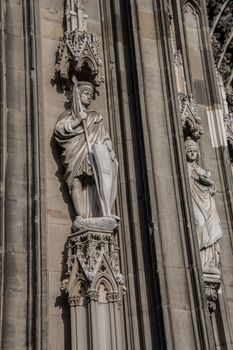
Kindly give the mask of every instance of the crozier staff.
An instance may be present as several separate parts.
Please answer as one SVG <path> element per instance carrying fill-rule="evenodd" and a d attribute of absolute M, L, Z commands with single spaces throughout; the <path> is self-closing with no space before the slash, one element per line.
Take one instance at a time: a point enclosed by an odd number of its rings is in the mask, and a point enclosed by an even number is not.
<path fill-rule="evenodd" d="M 84 218 L 107 216 L 111 216 L 111 208 L 116 196 L 116 184 L 117 168 L 118 164 L 114 153 L 112 149 L 112 144 L 109 135 L 104 126 L 103 117 L 95 111 L 88 110 L 93 99 L 94 87 L 90 82 L 82 81 L 77 84 L 79 92 L 79 96 L 77 96 L 78 92 L 75 88 L 76 84 L 74 86 L 72 103 L 72 107 L 70 111 L 65 111 L 60 117 L 55 128 L 55 137 L 62 150 L 61 160 L 65 168 L 64 178 L 68 186 L 77 216 Z M 94 152 L 96 156 L 96 162 L 99 166 L 98 178 L 100 185 L 99 190 L 95 181 L 95 172 L 90 154 L 100 148 L 102 157 L 98 157 L 98 152 Z M 104 203 L 101 208 L 99 191 Z M 100 170 L 106 168 L 106 174 Z"/>

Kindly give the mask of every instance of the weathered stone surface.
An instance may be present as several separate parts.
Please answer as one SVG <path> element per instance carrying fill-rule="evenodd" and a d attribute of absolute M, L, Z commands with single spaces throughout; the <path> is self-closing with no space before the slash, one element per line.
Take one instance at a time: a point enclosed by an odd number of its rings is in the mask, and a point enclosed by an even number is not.
<path fill-rule="evenodd" d="M 95 229 L 99 230 L 104 229 L 102 230 L 112 231 L 116 229 L 119 225 L 118 221 L 116 219 L 109 217 L 101 217 L 85 219 L 78 217 L 76 218 L 75 218 L 72 225 L 72 229 L 74 232 L 79 231 L 81 231 L 87 229 Z"/>
<path fill-rule="evenodd" d="M 186 1 L 186 13 L 181 17 L 183 2 L 176 0 L 170 5 L 161 0 L 109 1 L 84 0 L 89 19 L 89 30 L 101 40 L 100 52 L 103 58 L 103 74 L 105 78 L 92 107 L 104 116 L 105 125 L 111 136 L 119 163 L 118 196 L 114 210 L 122 219 L 119 225 L 120 268 L 126 278 L 127 292 L 121 312 L 122 348 L 137 350 L 166 349 L 179 350 L 186 349 L 215 349 L 204 291 L 204 279 L 201 273 L 198 244 L 195 240 L 195 227 L 184 152 L 182 127 L 180 119 L 171 43 L 171 25 L 174 29 L 174 39 L 183 59 L 187 92 L 195 98 L 204 133 L 200 140 L 201 152 L 201 167 L 212 170 L 218 191 L 214 197 L 223 229 L 221 252 L 222 287 L 219 293 L 221 320 L 221 338 L 215 343 L 227 348 L 231 347 L 231 323 L 233 319 L 232 246 L 232 178 L 227 170 L 229 159 L 226 147 L 219 141 L 222 130 L 219 121 L 221 105 L 209 44 L 207 28 L 199 26 L 207 21 L 204 3 Z M 60 153 L 53 140 L 53 130 L 59 114 L 63 111 L 66 98 L 54 84 L 55 53 L 59 39 L 63 34 L 64 0 L 59 0 L 2 0 L 0 6 L 1 12 L 0 45 L 0 168 L 1 182 L 0 201 L 1 247 L 4 251 L 5 271 L 3 283 L 3 333 L 1 347 L 5 350 L 47 349 L 66 350 L 71 348 L 70 312 L 67 297 L 59 292 L 66 266 L 65 243 L 71 232 L 71 224 L 74 212 L 67 187 L 62 178 L 64 170 L 59 163 Z M 208 3 L 210 23 L 215 39 L 214 58 L 219 60 L 218 31 L 227 47 L 231 44 L 225 40 L 232 20 L 225 21 L 227 28 L 217 26 L 213 28 L 217 1 Z M 226 85 L 230 78 L 229 59 L 227 55 L 221 62 L 221 70 Z M 105 315 L 107 295 L 102 285 L 99 292 L 101 307 L 100 314 Z M 106 347 L 109 332 L 107 324 L 101 344 Z M 112 306 L 115 295 L 111 294 L 108 301 Z M 82 323 L 82 333 L 87 335 L 87 327 Z M 104 323 L 100 321 L 99 328 L 103 331 Z M 81 346 L 87 343 L 81 338 Z M 212 142 L 213 133 L 217 139 Z M 230 94 L 227 98 L 230 107 Z"/>

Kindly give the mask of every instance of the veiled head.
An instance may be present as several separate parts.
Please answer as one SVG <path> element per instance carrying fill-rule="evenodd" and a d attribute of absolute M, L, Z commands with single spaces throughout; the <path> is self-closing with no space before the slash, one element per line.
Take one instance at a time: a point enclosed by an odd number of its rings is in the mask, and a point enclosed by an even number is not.
<path fill-rule="evenodd" d="M 78 87 L 80 95 L 80 99 L 83 106 L 88 107 L 92 101 L 93 99 L 94 89 L 93 84 L 87 81 L 82 81 L 78 82 Z"/>
<path fill-rule="evenodd" d="M 188 137 L 185 142 L 185 150 L 188 163 L 189 162 L 197 162 L 199 158 L 199 147 L 197 143 L 190 137 Z"/>

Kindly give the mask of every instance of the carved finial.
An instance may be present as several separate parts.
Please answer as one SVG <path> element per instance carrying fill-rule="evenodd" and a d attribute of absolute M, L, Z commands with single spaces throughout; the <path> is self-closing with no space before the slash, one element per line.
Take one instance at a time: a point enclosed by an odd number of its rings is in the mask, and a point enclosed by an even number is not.
<path fill-rule="evenodd" d="M 201 119 L 198 113 L 197 108 L 197 103 L 193 97 L 189 94 L 180 93 L 178 97 L 179 97 L 180 110 L 181 116 L 182 125 L 184 130 L 185 135 L 186 133 L 186 129 L 188 130 L 190 135 L 194 140 L 198 140 L 203 133 L 203 129 L 201 125 Z"/>
<path fill-rule="evenodd" d="M 75 2 L 78 9 L 83 10 L 85 10 L 83 0 L 76 0 Z"/>
<path fill-rule="evenodd" d="M 66 31 L 63 38 L 61 40 L 57 51 L 56 60 L 56 72 L 62 84 L 63 89 L 70 86 L 70 80 L 73 75 L 77 76 L 79 81 L 80 80 L 90 81 L 96 86 L 100 85 L 102 78 L 100 70 L 102 63 L 99 54 L 100 43 L 96 37 L 92 34 L 87 32 L 87 22 L 88 16 L 84 12 L 85 10 L 83 0 L 66 0 L 65 12 L 66 24 Z"/>
<path fill-rule="evenodd" d="M 82 0 L 67 0 L 66 3 L 66 8 L 65 12 L 66 20 L 66 27 L 67 33 L 71 33 L 75 31 L 77 31 L 80 33 L 87 31 L 87 20 L 88 16 L 84 13 L 85 7 L 84 9 L 84 4 Z"/>

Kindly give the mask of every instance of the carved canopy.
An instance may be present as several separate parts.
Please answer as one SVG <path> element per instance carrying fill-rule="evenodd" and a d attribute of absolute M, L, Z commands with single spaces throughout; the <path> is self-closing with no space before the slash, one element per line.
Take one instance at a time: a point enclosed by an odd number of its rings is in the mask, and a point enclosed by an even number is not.
<path fill-rule="evenodd" d="M 100 85 L 102 78 L 100 68 L 102 64 L 99 53 L 100 47 L 100 43 L 94 34 L 88 32 L 87 27 L 87 21 L 88 17 L 84 12 L 84 5 L 82 0 L 66 0 L 65 5 L 65 17 L 66 19 L 65 24 L 66 30 L 64 36 L 60 40 L 56 55 L 56 74 L 63 88 L 68 89 L 71 84 L 73 74 L 81 80 L 91 81 L 96 86 Z"/>

